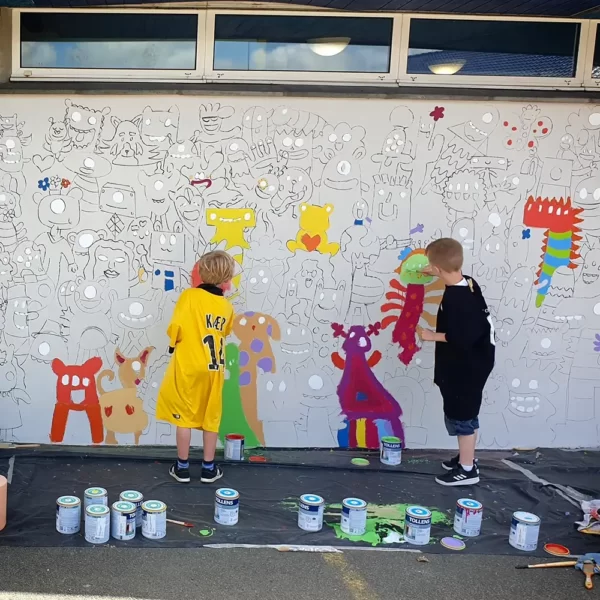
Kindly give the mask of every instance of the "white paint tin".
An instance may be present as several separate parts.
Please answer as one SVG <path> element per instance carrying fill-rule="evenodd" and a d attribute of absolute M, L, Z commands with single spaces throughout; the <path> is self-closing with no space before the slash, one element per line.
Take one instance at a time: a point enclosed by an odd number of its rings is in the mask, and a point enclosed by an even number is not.
<path fill-rule="evenodd" d="M 509 539 L 509 544 L 516 549 L 524 551 L 534 551 L 537 549 L 540 526 L 540 518 L 534 514 L 522 511 L 518 511 L 513 514 L 511 524 Z"/>
<path fill-rule="evenodd" d="M 392 466 L 396 466 L 401 464 L 402 450 L 402 443 L 399 437 L 391 436 L 386 436 L 381 438 L 380 445 L 380 462 L 385 465 Z"/>
<path fill-rule="evenodd" d="M 342 501 L 341 529 L 345 534 L 359 536 L 364 534 L 366 530 L 367 514 L 367 504 L 364 500 L 356 498 L 347 498 Z"/>
<path fill-rule="evenodd" d="M 166 514 L 167 508 L 166 504 L 160 501 L 152 500 L 147 500 L 142 505 L 142 535 L 149 539 L 163 539 L 166 535 Z"/>
<path fill-rule="evenodd" d="M 112 504 L 111 519 L 111 532 L 113 537 L 118 540 L 127 541 L 135 538 L 136 528 L 136 507 L 133 503 L 126 501 L 119 501 Z"/>
<path fill-rule="evenodd" d="M 92 504 L 85 508 L 85 540 L 90 543 L 95 544 L 104 544 L 109 541 L 110 531 L 110 509 L 106 506 L 102 504 Z"/>
<path fill-rule="evenodd" d="M 108 506 L 108 497 L 107 490 L 103 488 L 99 487 L 92 487 L 85 490 L 84 495 L 84 509 L 88 509 L 88 506 L 95 505 L 101 505 Z"/>
<path fill-rule="evenodd" d="M 126 490 L 121 493 L 119 499 L 125 502 L 130 502 L 134 504 L 136 508 L 136 527 L 139 528 L 142 526 L 142 504 L 144 500 L 143 494 L 137 491 L 131 490 Z"/>
<path fill-rule="evenodd" d="M 458 500 L 455 513 L 454 524 L 454 531 L 460 535 L 467 537 L 475 537 L 479 535 L 481 530 L 483 506 L 481 503 L 472 499 L 464 498 Z"/>
<path fill-rule="evenodd" d="M 62 496 L 57 499 L 56 516 L 56 528 L 59 533 L 64 534 L 75 534 L 80 531 L 81 519 L 81 500 L 74 496 Z"/>
<path fill-rule="evenodd" d="M 237 434 L 229 434 L 225 436 L 225 459 L 233 461 L 242 461 L 244 458 L 244 445 L 245 439 L 243 435 Z"/>
<path fill-rule="evenodd" d="M 416 506 L 411 506 L 406 509 L 404 535 L 406 542 L 415 545 L 427 545 L 430 540 L 432 513 L 427 508 Z"/>
<path fill-rule="evenodd" d="M 321 530 L 323 525 L 324 503 L 324 499 L 320 496 L 312 494 L 302 494 L 300 500 L 298 514 L 298 525 L 300 529 L 310 532 L 316 532 Z"/>
<path fill-rule="evenodd" d="M 231 526 L 238 523 L 239 515 L 239 493 L 235 490 L 228 488 L 221 488 L 216 491 L 215 498 L 215 506 L 214 519 L 218 524 Z"/>

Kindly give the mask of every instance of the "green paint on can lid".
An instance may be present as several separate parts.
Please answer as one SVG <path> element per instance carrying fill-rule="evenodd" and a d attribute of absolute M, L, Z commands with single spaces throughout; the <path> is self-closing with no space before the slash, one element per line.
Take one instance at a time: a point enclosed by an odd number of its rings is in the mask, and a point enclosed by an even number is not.
<path fill-rule="evenodd" d="M 199 529 L 199 534 L 206 537 L 212 536 L 214 532 L 214 530 L 210 529 L 201 529 L 200 531 Z"/>
<path fill-rule="evenodd" d="M 369 460 L 362 458 L 353 458 L 351 461 L 352 464 L 359 466 L 367 466 L 370 464 Z"/>
<path fill-rule="evenodd" d="M 386 437 L 382 437 L 381 440 L 383 442 L 392 443 L 396 444 L 401 442 L 400 438 L 393 436 L 384 436 Z"/>

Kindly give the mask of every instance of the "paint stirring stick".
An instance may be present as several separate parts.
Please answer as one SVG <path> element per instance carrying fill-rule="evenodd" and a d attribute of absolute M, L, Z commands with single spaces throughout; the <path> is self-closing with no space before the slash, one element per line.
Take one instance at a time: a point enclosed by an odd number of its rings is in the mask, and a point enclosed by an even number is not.
<path fill-rule="evenodd" d="M 543 568 L 566 567 L 576 566 L 577 561 L 561 561 L 563 562 L 545 563 L 530 565 L 521 565 L 514 567 L 517 569 L 524 569 Z"/>
<path fill-rule="evenodd" d="M 192 523 L 181 521 L 171 519 L 167 519 L 165 520 L 169 523 L 175 524 L 186 527 L 190 528 L 194 526 L 193 523 Z"/>

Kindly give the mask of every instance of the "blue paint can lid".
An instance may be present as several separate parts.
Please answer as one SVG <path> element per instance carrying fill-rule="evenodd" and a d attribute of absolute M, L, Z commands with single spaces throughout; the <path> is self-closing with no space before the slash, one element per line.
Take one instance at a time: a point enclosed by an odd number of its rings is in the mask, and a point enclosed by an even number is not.
<path fill-rule="evenodd" d="M 461 507 L 473 510 L 479 510 L 483 508 L 482 503 L 472 499 L 466 498 L 462 498 L 457 501 L 457 505 Z"/>
<path fill-rule="evenodd" d="M 352 509 L 364 509 L 367 507 L 367 503 L 364 500 L 356 498 L 345 498 L 342 503 L 344 507 Z"/>
<path fill-rule="evenodd" d="M 432 515 L 431 511 L 423 507 L 415 506 L 411 506 L 406 509 L 406 515 L 417 518 L 428 518 Z"/>
<path fill-rule="evenodd" d="M 92 516 L 104 516 L 109 514 L 109 508 L 104 505 L 91 505 L 86 508 L 86 513 Z"/>
<path fill-rule="evenodd" d="M 320 496 L 312 494 L 304 494 L 300 496 L 300 501 L 308 505 L 319 505 L 324 503 L 324 499 Z"/>
<path fill-rule="evenodd" d="M 513 514 L 513 518 L 519 521 L 530 524 L 540 524 L 540 519 L 537 515 L 530 513 L 522 511 L 518 511 Z"/>
<path fill-rule="evenodd" d="M 113 503 L 112 507 L 115 511 L 123 513 L 129 513 L 136 512 L 136 507 L 133 503 L 126 501 L 120 501 Z"/>
<path fill-rule="evenodd" d="M 216 491 L 216 496 L 225 499 L 234 499 L 239 498 L 239 494 L 236 490 L 229 488 L 221 488 Z"/>

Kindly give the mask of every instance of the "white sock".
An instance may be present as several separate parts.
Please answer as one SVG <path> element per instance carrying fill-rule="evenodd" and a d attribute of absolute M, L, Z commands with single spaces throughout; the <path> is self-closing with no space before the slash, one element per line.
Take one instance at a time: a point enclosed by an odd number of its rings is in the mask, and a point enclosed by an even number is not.
<path fill-rule="evenodd" d="M 473 464 L 469 465 L 465 465 L 461 463 L 461 466 L 465 472 L 470 472 L 473 468 Z"/>

